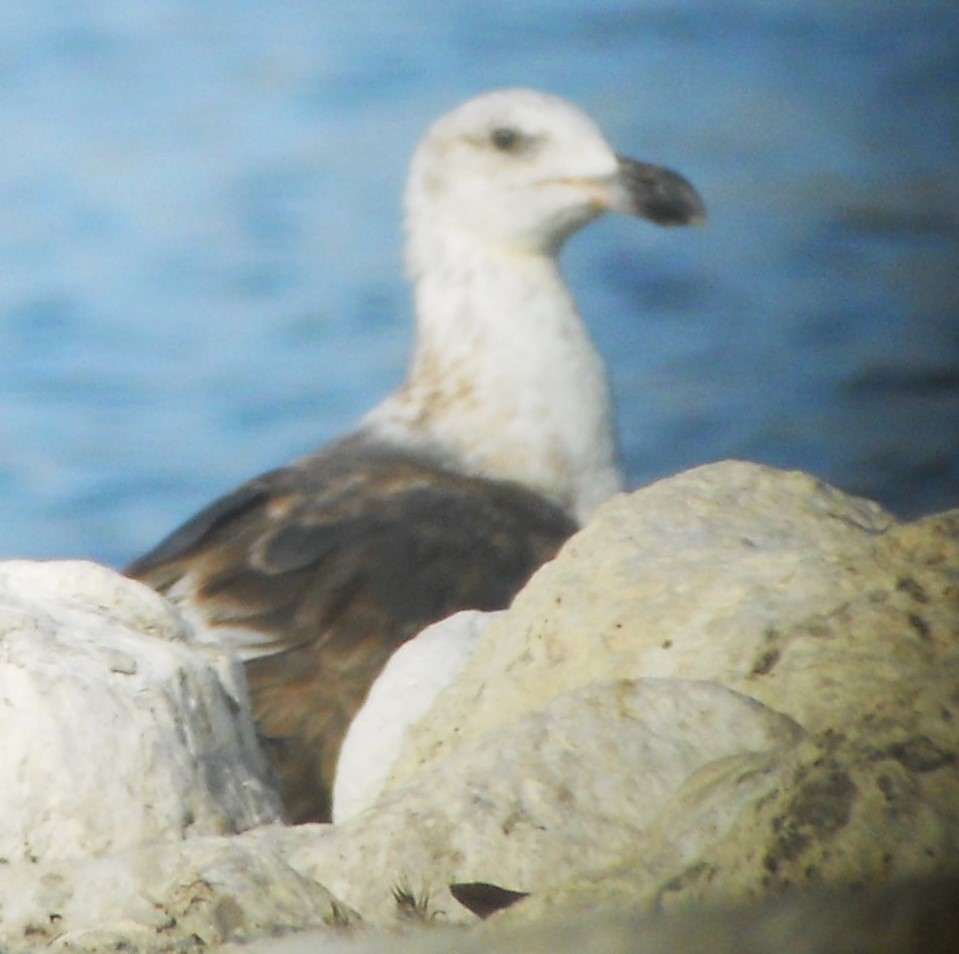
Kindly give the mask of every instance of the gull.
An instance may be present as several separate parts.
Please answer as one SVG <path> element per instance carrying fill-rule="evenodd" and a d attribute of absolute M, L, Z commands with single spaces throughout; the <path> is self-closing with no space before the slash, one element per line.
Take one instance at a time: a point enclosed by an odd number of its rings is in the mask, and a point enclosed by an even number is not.
<path fill-rule="evenodd" d="M 406 264 L 413 295 L 416 340 L 405 381 L 342 437 L 301 459 L 248 481 L 201 511 L 125 570 L 169 597 L 199 631 L 235 649 L 244 661 L 253 714 L 292 823 L 329 820 L 338 756 L 347 729 L 391 655 L 426 626 L 461 610 L 500 610 L 601 503 L 624 487 L 606 370 L 562 275 L 557 257 L 569 236 L 608 211 L 622 213 L 668 227 L 702 221 L 704 206 L 690 182 L 671 170 L 617 155 L 591 118 L 561 98 L 529 89 L 507 89 L 478 96 L 433 123 L 414 152 L 405 195 Z"/>

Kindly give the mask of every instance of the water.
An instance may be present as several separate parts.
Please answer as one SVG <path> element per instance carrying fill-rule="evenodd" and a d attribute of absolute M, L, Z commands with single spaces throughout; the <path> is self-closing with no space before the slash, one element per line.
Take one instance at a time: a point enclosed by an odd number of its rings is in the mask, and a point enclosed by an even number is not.
<path fill-rule="evenodd" d="M 299 454 L 345 429 L 401 379 L 410 338 L 407 291 L 401 276 L 399 196 L 412 147 L 432 118 L 479 91 L 524 84 L 565 95 L 592 113 L 621 152 L 677 167 L 701 189 L 712 215 L 708 228 L 665 232 L 631 220 L 606 220 L 574 239 L 564 255 L 566 271 L 612 374 L 630 480 L 634 486 L 709 460 L 738 457 L 805 469 L 910 516 L 959 503 L 959 18 L 953 0 L 763 2 L 555 0 L 505 4 L 219 0 L 3 2 L 0 69 L 0 556 L 90 557 L 118 565 L 133 557 L 205 502 L 247 477 Z"/>

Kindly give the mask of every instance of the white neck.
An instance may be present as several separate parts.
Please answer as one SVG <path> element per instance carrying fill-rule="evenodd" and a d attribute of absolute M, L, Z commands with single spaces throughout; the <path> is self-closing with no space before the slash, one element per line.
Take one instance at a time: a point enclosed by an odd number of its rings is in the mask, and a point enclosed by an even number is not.
<path fill-rule="evenodd" d="M 363 420 L 368 432 L 416 446 L 467 472 L 496 479 L 516 480 L 548 496 L 583 522 L 601 502 L 623 487 L 605 369 L 551 254 L 521 248 L 503 248 L 464 231 L 444 228 L 441 235 L 416 235 L 410 251 L 417 320 L 417 339 L 411 372 L 404 385 Z"/>

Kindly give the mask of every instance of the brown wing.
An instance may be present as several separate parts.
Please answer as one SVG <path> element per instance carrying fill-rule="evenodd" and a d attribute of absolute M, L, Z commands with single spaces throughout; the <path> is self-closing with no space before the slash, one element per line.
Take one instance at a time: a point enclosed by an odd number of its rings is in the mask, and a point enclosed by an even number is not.
<path fill-rule="evenodd" d="M 505 607 L 538 566 L 550 558 L 577 526 L 564 511 L 519 485 L 466 477 L 391 448 L 353 437 L 288 467 L 251 481 L 207 508 L 126 570 L 162 592 L 188 593 L 191 607 L 210 627 L 255 633 L 268 652 L 245 662 L 255 720 L 278 774 L 289 816 L 296 822 L 329 820 L 331 792 L 339 750 L 346 729 L 391 653 L 427 625 L 463 608 L 494 610 Z"/>

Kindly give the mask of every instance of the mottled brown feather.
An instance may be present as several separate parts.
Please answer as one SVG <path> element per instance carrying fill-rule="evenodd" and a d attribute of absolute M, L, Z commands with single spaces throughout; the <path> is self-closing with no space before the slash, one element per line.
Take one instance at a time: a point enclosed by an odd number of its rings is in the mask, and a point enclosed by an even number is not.
<path fill-rule="evenodd" d="M 294 822 L 329 820 L 336 763 L 344 733 L 392 652 L 427 625 L 461 609 L 503 609 L 538 566 L 550 558 L 577 526 L 562 509 L 518 484 L 468 477 L 392 446 L 352 436 L 294 464 L 252 480 L 209 506 L 128 568 L 127 573 L 167 593 L 184 579 L 192 592 L 192 609 L 210 626 L 255 631 L 267 641 L 269 652 L 245 663 L 256 724 L 278 774 L 288 814 Z"/>

